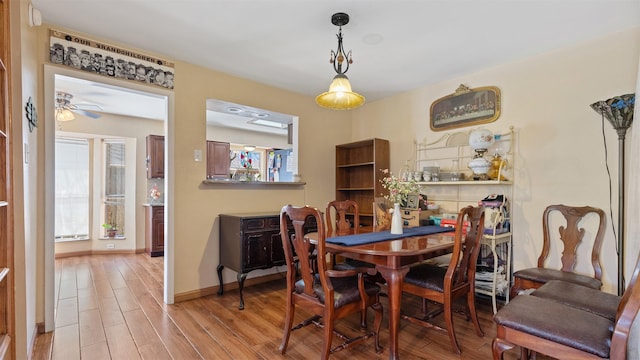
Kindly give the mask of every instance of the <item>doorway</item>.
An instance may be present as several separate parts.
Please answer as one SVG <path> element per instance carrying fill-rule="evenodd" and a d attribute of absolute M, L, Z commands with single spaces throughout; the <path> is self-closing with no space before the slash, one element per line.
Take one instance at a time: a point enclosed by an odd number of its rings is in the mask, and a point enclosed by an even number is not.
<path fill-rule="evenodd" d="M 121 91 L 125 93 L 125 97 L 145 96 L 159 100 L 160 108 L 153 111 L 161 113 L 159 127 L 165 136 L 165 149 L 172 149 L 173 138 L 168 129 L 172 128 L 173 120 L 173 92 L 167 90 L 109 78 L 93 74 L 45 65 L 44 95 L 46 120 L 44 126 L 45 140 L 44 179 L 53 179 L 55 171 L 55 138 L 58 131 L 64 129 L 65 125 L 55 120 L 55 115 L 57 80 L 64 77 L 76 80 L 77 84 L 87 83 L 91 85 L 93 95 L 106 94 Z M 45 205 L 44 248 L 45 254 L 44 271 L 45 293 L 44 297 L 45 311 L 45 330 L 49 331 L 54 329 L 54 314 L 55 298 L 54 289 L 55 281 L 54 216 L 55 212 L 54 181 L 44 182 Z M 164 268 L 164 303 L 173 303 L 173 222 L 171 201 L 173 193 L 171 185 L 173 156 L 170 151 L 165 151 L 165 176 L 164 187 L 165 209 L 165 245 Z M 78 94 L 82 92 L 76 88 L 77 94 L 72 110 L 93 110 L 94 115 L 107 114 L 107 105 L 97 100 L 88 101 Z M 86 117 L 80 112 L 76 116 L 83 121 L 95 121 L 93 135 L 99 135 L 108 138 L 117 138 L 110 127 L 105 129 L 106 122 L 100 122 L 98 117 Z M 135 191 L 133 208 L 135 213 L 142 213 L 142 204 L 146 188 L 140 191 Z M 136 245 L 132 245 L 134 249 L 141 248 L 140 244 L 144 244 L 144 232 L 132 230 L 135 238 L 143 237 L 136 241 Z M 136 121 L 136 116 L 123 113 L 119 114 L 120 121 Z M 137 222 L 144 215 L 133 215 L 132 224 Z M 128 137 L 129 144 L 135 144 L 140 142 Z M 144 163 L 140 164 L 134 157 L 137 167 L 144 167 Z M 141 187 L 134 183 L 133 188 Z M 109 113 L 118 114 L 118 110 Z M 140 145 L 144 148 L 144 142 Z"/>

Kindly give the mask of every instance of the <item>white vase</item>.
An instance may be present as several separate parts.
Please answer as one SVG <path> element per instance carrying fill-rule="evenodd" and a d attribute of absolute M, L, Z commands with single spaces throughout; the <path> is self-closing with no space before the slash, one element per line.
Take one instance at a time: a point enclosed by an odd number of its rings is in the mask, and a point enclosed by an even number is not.
<path fill-rule="evenodd" d="M 400 209 L 400 204 L 398 203 L 394 203 L 394 207 L 392 217 L 390 234 L 403 234 L 403 222 Z"/>

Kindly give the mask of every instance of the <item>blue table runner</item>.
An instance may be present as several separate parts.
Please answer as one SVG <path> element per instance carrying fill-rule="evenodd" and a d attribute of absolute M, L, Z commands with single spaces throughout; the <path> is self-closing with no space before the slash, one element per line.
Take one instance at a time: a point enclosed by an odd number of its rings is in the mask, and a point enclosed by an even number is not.
<path fill-rule="evenodd" d="M 353 246 L 384 241 L 398 239 L 411 236 L 427 235 L 431 234 L 454 231 L 454 229 L 450 227 L 445 227 L 434 225 L 428 225 L 430 226 L 425 226 L 406 228 L 403 229 L 403 234 L 392 234 L 388 231 L 374 232 L 350 235 L 330 237 L 326 239 L 326 242 L 344 246 Z"/>

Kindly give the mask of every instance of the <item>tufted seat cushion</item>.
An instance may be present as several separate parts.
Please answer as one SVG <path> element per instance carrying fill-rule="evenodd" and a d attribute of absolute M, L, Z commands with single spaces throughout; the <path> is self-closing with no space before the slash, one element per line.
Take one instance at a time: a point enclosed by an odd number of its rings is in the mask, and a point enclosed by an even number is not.
<path fill-rule="evenodd" d="M 448 267 L 441 267 L 436 265 L 424 263 L 410 268 L 410 270 L 405 277 L 404 282 L 410 284 L 440 292 L 444 292 L 444 278 Z"/>
<path fill-rule="evenodd" d="M 545 283 L 550 280 L 559 280 L 587 287 L 598 290 L 603 286 L 601 281 L 591 277 L 574 273 L 554 269 L 540 268 L 529 268 L 518 271 L 513 274 L 514 277 L 541 283 Z"/>
<path fill-rule="evenodd" d="M 578 309 L 591 312 L 592 313 L 606 318 L 612 321 L 615 321 L 617 310 L 621 300 L 621 297 L 601 291 L 574 284 L 556 280 L 551 280 L 538 289 L 534 291 L 531 295 L 553 300 Z"/>
<path fill-rule="evenodd" d="M 358 281 L 356 276 L 340 278 L 341 277 L 331 278 L 331 283 L 334 289 L 334 307 L 337 308 L 341 307 L 347 304 L 360 301 L 360 295 L 358 287 Z M 313 290 L 321 303 L 325 304 L 325 294 L 317 273 L 314 278 Z M 366 281 L 364 283 L 366 293 L 370 295 L 374 295 L 380 292 L 380 287 L 374 283 Z M 295 291 L 299 294 L 304 293 L 304 280 L 300 279 L 295 284 Z"/>
<path fill-rule="evenodd" d="M 604 317 L 563 304 L 553 300 L 535 296 L 519 295 L 502 308 L 494 317 L 496 324 L 510 328 L 577 349 L 604 358 L 609 358 L 610 346 L 614 322 Z"/>

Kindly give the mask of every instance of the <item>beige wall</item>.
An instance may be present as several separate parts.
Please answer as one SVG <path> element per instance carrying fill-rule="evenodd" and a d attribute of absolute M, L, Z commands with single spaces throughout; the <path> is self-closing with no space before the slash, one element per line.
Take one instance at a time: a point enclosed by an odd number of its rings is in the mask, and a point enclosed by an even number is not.
<path fill-rule="evenodd" d="M 313 99 L 177 61 L 176 68 L 175 96 L 176 118 L 181 120 L 175 127 L 176 145 L 175 157 L 176 165 L 175 194 L 175 290 L 176 294 L 218 285 L 214 270 L 218 264 L 218 228 L 217 215 L 221 213 L 256 211 L 278 211 L 286 203 L 323 207 L 334 195 L 333 182 L 325 179 L 334 179 L 334 145 L 351 140 L 348 112 L 334 112 L 318 108 Z M 193 163 L 193 149 L 202 146 L 205 140 L 205 102 L 208 97 L 283 113 L 299 116 L 299 170 L 307 184 L 304 188 L 270 190 L 252 189 L 229 189 L 203 185 L 206 163 Z M 235 273 L 225 270 L 224 281 L 236 281 Z M 261 275 L 260 270 L 249 276 Z"/>
<path fill-rule="evenodd" d="M 169 210 L 174 225 L 175 293 L 179 294 L 218 285 L 214 270 L 218 263 L 218 214 L 227 212 L 276 211 L 285 203 L 307 204 L 321 207 L 334 196 L 334 145 L 376 136 L 391 140 L 392 169 L 397 169 L 411 156 L 412 140 L 419 136 L 433 137 L 428 126 L 428 108 L 432 101 L 451 92 L 462 82 L 472 87 L 495 85 L 502 89 L 503 109 L 501 118 L 486 127 L 501 132 L 513 124 L 518 132 L 513 225 L 516 269 L 533 265 L 540 250 L 540 217 L 543 207 L 550 203 L 587 204 L 608 209 L 607 179 L 602 162 L 603 157 L 599 118 L 588 106 L 592 102 L 635 90 L 640 41 L 640 30 L 630 31 L 504 66 L 493 68 L 368 104 L 352 112 L 336 112 L 318 108 L 311 98 L 175 60 L 175 83 L 174 120 L 168 127 L 171 170 L 168 175 L 173 196 Z M 205 102 L 208 97 L 299 116 L 299 171 L 307 183 L 306 187 L 269 191 L 254 189 L 225 189 L 201 184 L 205 173 L 205 162 L 193 162 L 193 149 L 205 149 Z M 34 266 L 44 263 L 42 245 L 45 241 L 38 226 L 38 246 L 29 246 L 29 252 L 38 247 L 37 262 L 29 261 L 26 265 L 26 289 L 37 293 L 36 309 L 25 300 L 24 288 L 17 291 L 18 319 L 20 323 L 19 346 L 24 332 L 23 323 L 32 328 L 34 321 L 42 321 L 43 278 L 34 283 Z M 35 57 L 39 67 L 48 62 L 48 27 L 40 27 L 38 42 L 32 41 L 33 30 L 22 25 L 23 44 L 38 44 L 37 56 L 27 48 L 21 50 L 30 62 Z M 615 281 L 615 259 L 612 236 L 609 230 L 603 251 L 606 290 L 611 290 Z M 616 139 L 609 125 L 605 124 L 614 184 L 616 175 Z M 52 118 L 40 97 L 52 96 L 41 91 L 37 95 L 42 122 Z M 22 71 L 25 83 L 38 67 L 26 61 Z M 236 276 L 229 271 L 225 273 L 225 281 L 234 281 Z M 37 143 L 29 146 L 43 145 L 44 134 L 39 133 Z M 34 213 L 41 203 L 26 205 Z M 41 211 L 36 218 L 38 225 L 45 221 Z M 20 106 L 16 106 L 15 119 L 21 119 Z M 38 156 L 31 164 L 37 164 L 43 152 L 36 149 Z M 127 44 L 118 44 L 106 39 L 108 43 L 130 48 Z M 16 250 L 17 261 L 26 259 Z"/>
<path fill-rule="evenodd" d="M 618 95 L 635 92 L 640 51 L 640 29 L 637 28 L 517 62 L 485 70 L 374 102 L 354 111 L 353 138 L 380 136 L 390 139 L 392 170 L 398 171 L 405 161 L 413 158 L 412 141 L 436 140 L 443 132 L 433 133 L 429 127 L 429 108 L 433 101 L 454 91 L 461 83 L 473 88 L 492 85 L 499 87 L 502 95 L 502 113 L 498 121 L 483 126 L 495 132 L 506 132 L 511 125 L 516 130 L 513 217 L 514 270 L 535 266 L 542 242 L 541 216 L 544 208 L 549 204 L 588 205 L 599 207 L 609 213 L 608 180 L 604 162 L 601 117 L 588 106 L 592 103 Z M 604 273 L 604 290 L 615 292 L 617 284 L 617 259 L 611 227 L 612 222 L 609 218 L 602 254 Z M 617 225 L 617 135 L 607 121 L 604 126 L 609 152 L 608 159 L 613 185 L 613 223 Z M 639 247 L 632 233 L 627 237 L 627 280 L 636 261 Z M 637 167 L 637 153 L 635 159 L 628 155 L 627 163 Z M 587 260 L 589 255 L 578 253 L 582 260 Z M 587 261 L 586 266 L 580 270 L 589 272 Z M 487 194 L 479 194 L 479 200 Z"/>
<path fill-rule="evenodd" d="M 335 112 L 319 108 L 310 98 L 171 59 L 175 62 L 174 117 L 176 121 L 168 125 L 167 140 L 172 153 L 169 162 L 174 165 L 167 174 L 174 197 L 166 200 L 171 204 L 169 219 L 174 225 L 174 269 L 175 293 L 179 294 L 218 285 L 215 269 L 218 264 L 218 236 L 217 217 L 219 213 L 257 211 L 278 211 L 285 203 L 306 204 L 322 207 L 335 196 L 333 182 L 325 179 L 334 179 L 334 145 L 351 141 L 350 126 L 350 114 L 346 112 Z M 193 151 L 199 149 L 204 151 L 206 138 L 205 111 L 206 100 L 212 98 L 299 116 L 299 171 L 307 185 L 303 187 L 295 187 L 268 191 L 259 189 L 226 189 L 202 184 L 206 171 L 206 162 L 193 162 Z M 48 27 L 43 25 L 40 29 L 40 64 L 48 64 Z M 235 273 L 226 270 L 225 281 L 235 281 Z M 126 44 L 118 44 L 108 40 L 104 42 L 129 48 Z M 88 35 L 70 31 L 72 33 L 96 39 Z M 161 54 L 150 54 L 162 58 Z M 256 272 L 253 276 L 258 276 L 262 272 Z M 124 87 L 128 82 L 120 82 Z"/>

